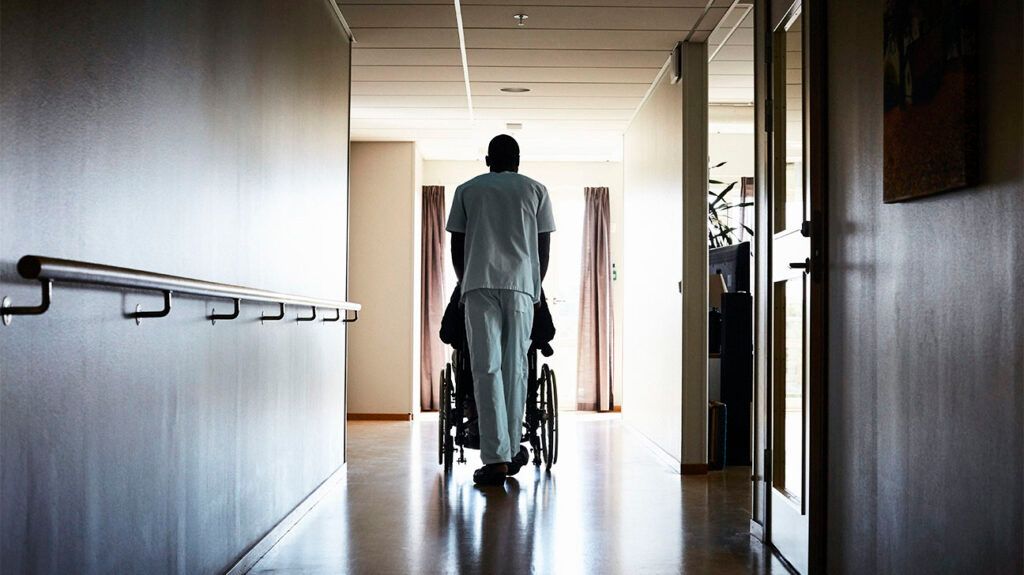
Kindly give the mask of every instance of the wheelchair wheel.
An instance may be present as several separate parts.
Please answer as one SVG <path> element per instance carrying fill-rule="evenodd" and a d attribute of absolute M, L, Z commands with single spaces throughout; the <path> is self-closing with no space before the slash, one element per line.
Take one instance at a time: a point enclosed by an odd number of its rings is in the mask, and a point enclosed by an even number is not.
<path fill-rule="evenodd" d="M 549 370 L 552 410 L 551 411 L 551 433 L 550 442 L 552 446 L 552 453 L 551 466 L 558 462 L 559 446 L 559 409 L 557 385 L 557 379 L 554 370 Z"/>
<path fill-rule="evenodd" d="M 444 440 L 446 428 L 445 419 L 446 421 L 446 411 L 444 403 L 445 370 L 442 370 L 440 375 L 439 388 L 438 421 L 438 453 L 439 457 L 438 464 L 443 464 L 444 460 L 445 442 Z"/>
<path fill-rule="evenodd" d="M 451 470 L 454 457 L 454 440 L 451 433 L 451 429 L 455 424 L 454 418 L 455 414 L 453 405 L 454 393 L 451 376 L 451 367 L 450 365 L 442 372 L 439 407 L 439 464 L 443 465 L 446 471 Z"/>
<path fill-rule="evenodd" d="M 553 372 L 545 364 L 542 369 L 538 394 L 538 401 L 541 413 L 540 435 L 543 459 L 546 470 L 550 470 L 555 461 L 557 446 L 557 397 L 554 387 L 554 381 Z"/>

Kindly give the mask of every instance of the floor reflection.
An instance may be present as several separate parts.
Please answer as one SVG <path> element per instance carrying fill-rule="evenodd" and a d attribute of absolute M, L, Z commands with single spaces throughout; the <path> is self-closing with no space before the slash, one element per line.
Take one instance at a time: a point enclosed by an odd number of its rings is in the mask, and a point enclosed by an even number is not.
<path fill-rule="evenodd" d="M 480 465 L 476 452 L 467 452 L 468 462 L 445 475 L 436 461 L 436 421 L 425 420 L 412 423 L 350 423 L 349 465 L 346 477 L 255 566 L 251 573 L 673 573 L 683 572 L 714 573 L 785 572 L 749 535 L 749 469 L 740 468 L 703 477 L 682 479 L 648 450 L 647 444 L 613 416 L 565 414 L 561 425 L 562 449 L 557 466 L 549 473 L 529 465 L 502 487 L 477 487 L 472 484 L 472 470 Z"/>

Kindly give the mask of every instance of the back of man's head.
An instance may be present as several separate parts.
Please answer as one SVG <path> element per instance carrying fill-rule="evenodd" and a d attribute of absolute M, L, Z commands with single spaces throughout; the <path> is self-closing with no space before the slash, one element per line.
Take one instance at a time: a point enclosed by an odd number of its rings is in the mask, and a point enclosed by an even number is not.
<path fill-rule="evenodd" d="M 520 152 L 518 144 L 516 140 L 510 136 L 502 134 L 493 138 L 489 143 L 486 161 L 492 172 L 510 171 L 514 172 L 518 171 L 520 159 Z"/>

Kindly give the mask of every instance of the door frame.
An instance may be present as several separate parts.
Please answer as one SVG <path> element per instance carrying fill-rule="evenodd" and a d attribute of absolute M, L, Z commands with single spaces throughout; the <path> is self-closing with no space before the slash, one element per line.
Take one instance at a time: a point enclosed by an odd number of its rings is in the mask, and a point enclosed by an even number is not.
<path fill-rule="evenodd" d="M 772 161 L 772 43 L 775 30 L 799 3 L 807 32 L 803 35 L 804 57 L 804 129 L 807 163 L 805 176 L 809 190 L 811 222 L 810 246 L 812 263 L 809 285 L 810 305 L 808 386 L 809 402 L 809 492 L 807 497 L 809 528 L 808 568 L 811 573 L 825 573 L 827 564 L 828 365 L 828 158 L 827 23 L 825 0 L 758 0 L 755 5 L 755 136 L 757 179 L 755 272 L 756 278 L 755 335 L 755 444 L 761 453 L 755 464 L 754 511 L 753 532 L 761 532 L 763 541 L 771 546 L 771 487 L 772 325 L 772 234 L 774 230 L 772 192 L 774 177 Z"/>

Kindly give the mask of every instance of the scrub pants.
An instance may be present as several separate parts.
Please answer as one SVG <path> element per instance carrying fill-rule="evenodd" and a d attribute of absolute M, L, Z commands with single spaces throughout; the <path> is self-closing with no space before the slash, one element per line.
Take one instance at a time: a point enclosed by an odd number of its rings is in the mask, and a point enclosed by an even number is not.
<path fill-rule="evenodd" d="M 518 451 L 521 440 L 528 372 L 527 358 L 534 316 L 533 297 L 521 292 L 501 289 L 476 289 L 463 295 L 466 328 L 479 424 L 481 460 L 486 464 L 509 462 Z"/>

